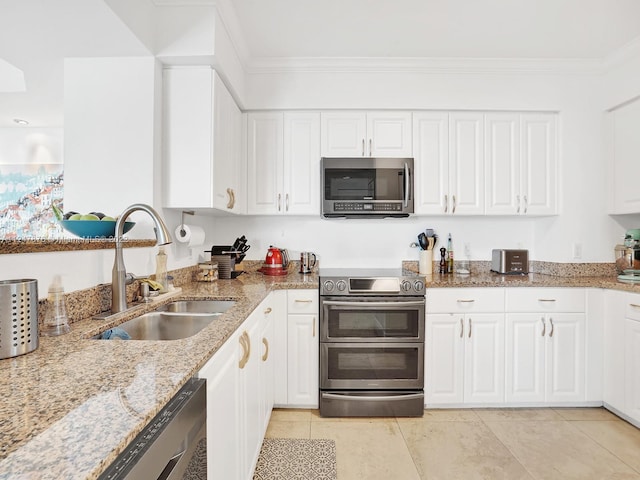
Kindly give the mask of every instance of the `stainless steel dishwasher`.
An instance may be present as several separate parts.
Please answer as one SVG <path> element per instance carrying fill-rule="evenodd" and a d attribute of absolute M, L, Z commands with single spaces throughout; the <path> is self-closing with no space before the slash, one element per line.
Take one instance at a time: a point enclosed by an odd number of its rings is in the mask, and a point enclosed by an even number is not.
<path fill-rule="evenodd" d="M 169 402 L 103 473 L 98 479 L 103 480 L 116 480 L 125 479 L 130 480 L 175 479 L 202 478 L 206 478 L 206 383 L 204 379 L 192 378 Z M 189 472 L 195 468 L 198 473 Z M 205 449 L 202 453 L 203 445 Z"/>

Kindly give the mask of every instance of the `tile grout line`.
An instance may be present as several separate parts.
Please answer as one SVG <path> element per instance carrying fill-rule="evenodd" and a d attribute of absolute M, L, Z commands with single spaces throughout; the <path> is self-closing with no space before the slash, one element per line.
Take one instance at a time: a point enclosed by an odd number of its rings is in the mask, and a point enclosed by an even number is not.
<path fill-rule="evenodd" d="M 474 408 L 473 410 L 474 412 L 480 420 L 486 427 L 500 444 L 504 446 L 504 447 L 512 456 L 516 462 L 521 465 L 525 472 L 527 472 L 532 478 L 536 480 L 540 480 L 540 477 L 536 476 L 533 472 L 530 471 L 517 455 L 498 437 L 496 433 L 491 427 L 485 420 L 482 416 L 478 415 Z"/>
<path fill-rule="evenodd" d="M 426 477 L 422 476 L 415 459 L 408 444 L 407 440 L 401 427 L 398 421 L 398 417 L 394 417 L 394 420 L 397 426 L 405 446 L 414 466 L 414 468 L 418 476 L 422 480 L 426 480 Z"/>
<path fill-rule="evenodd" d="M 623 464 L 630 468 L 634 472 L 640 474 L 640 470 L 639 470 L 628 464 L 625 460 L 620 457 L 614 452 L 612 451 L 595 438 L 588 432 L 583 431 L 571 423 L 576 421 L 589 422 L 615 422 L 611 420 L 566 420 L 569 425 L 576 431 L 586 436 L 597 444 L 601 448 L 609 453 L 616 458 Z"/>

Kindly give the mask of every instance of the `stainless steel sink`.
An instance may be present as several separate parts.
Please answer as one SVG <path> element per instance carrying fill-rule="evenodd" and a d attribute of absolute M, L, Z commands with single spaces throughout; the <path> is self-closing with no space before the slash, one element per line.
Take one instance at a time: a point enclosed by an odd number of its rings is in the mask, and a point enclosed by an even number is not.
<path fill-rule="evenodd" d="M 218 314 L 223 313 L 235 304 L 237 302 L 230 300 L 185 300 L 181 301 L 175 301 L 162 306 L 157 309 L 157 311 L 161 311 L 179 313 L 209 314 L 216 313 Z"/>
<path fill-rule="evenodd" d="M 164 312 L 149 312 L 126 322 L 93 337 L 95 339 L 153 340 L 174 340 L 186 338 L 196 334 L 216 319 L 221 313 L 204 315 L 202 314 L 191 315 L 187 314 L 175 314 Z"/>

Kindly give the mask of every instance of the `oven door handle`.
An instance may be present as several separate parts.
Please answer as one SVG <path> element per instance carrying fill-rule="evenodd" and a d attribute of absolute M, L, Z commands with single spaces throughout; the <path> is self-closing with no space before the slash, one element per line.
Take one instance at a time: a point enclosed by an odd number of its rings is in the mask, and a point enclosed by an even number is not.
<path fill-rule="evenodd" d="M 337 306 L 362 306 L 377 307 L 400 306 L 424 306 L 426 302 L 422 301 L 400 301 L 378 302 L 369 302 L 347 301 L 333 301 L 326 300 L 322 301 L 322 305 Z"/>
<path fill-rule="evenodd" d="M 405 400 L 422 398 L 425 396 L 421 393 L 401 395 L 377 396 L 363 396 L 347 394 L 339 394 L 322 392 L 322 397 L 328 399 L 350 400 L 357 401 L 382 401 Z"/>

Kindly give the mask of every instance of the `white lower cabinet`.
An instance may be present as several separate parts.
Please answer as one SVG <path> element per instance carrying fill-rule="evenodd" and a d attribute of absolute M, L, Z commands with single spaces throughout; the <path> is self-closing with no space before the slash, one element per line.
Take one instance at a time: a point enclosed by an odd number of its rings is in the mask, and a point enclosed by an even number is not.
<path fill-rule="evenodd" d="M 504 400 L 504 289 L 464 289 L 434 289 L 427 292 L 426 338 L 425 345 L 425 403 L 427 407 L 436 405 L 475 404 L 501 404 Z"/>
<path fill-rule="evenodd" d="M 535 403 L 556 404 L 579 403 L 585 401 L 585 336 L 586 322 L 584 289 L 550 289 L 525 288 L 521 289 L 508 289 L 506 295 L 506 386 L 505 398 L 507 403 Z"/>
<path fill-rule="evenodd" d="M 200 371 L 199 376 L 207 379 L 207 479 L 251 480 L 253 474 L 270 415 L 273 402 L 273 362 L 270 361 L 268 352 L 269 338 L 273 330 L 273 319 L 265 312 L 268 308 L 269 298 L 268 296 L 214 355 Z"/>
<path fill-rule="evenodd" d="M 604 312 L 605 311 L 603 339 L 604 344 L 603 367 L 603 399 L 605 406 L 610 407 L 621 413 L 625 410 L 625 349 L 620 347 L 625 344 L 625 310 L 627 293 L 620 291 L 606 291 Z"/>
<path fill-rule="evenodd" d="M 319 329 L 318 292 L 314 290 L 288 290 L 287 295 L 287 354 L 288 358 L 287 365 L 287 405 L 295 407 L 318 408 L 319 382 Z"/>
<path fill-rule="evenodd" d="M 625 369 L 624 373 L 625 383 L 625 405 L 623 411 L 636 426 L 640 426 L 640 376 L 638 372 L 640 372 L 640 295 L 634 294 L 628 294 L 626 298 L 625 321 L 624 329 L 625 339 Z"/>

